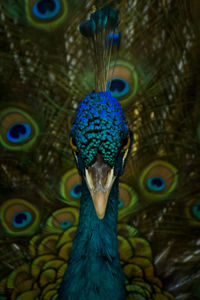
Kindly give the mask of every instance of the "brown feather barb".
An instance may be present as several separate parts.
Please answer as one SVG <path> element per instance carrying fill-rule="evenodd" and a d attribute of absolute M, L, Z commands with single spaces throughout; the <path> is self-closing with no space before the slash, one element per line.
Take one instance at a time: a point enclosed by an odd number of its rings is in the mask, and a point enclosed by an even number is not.
<path fill-rule="evenodd" d="M 200 216 L 199 154 L 200 148 L 200 109 L 199 105 L 200 87 L 199 43 L 200 39 L 200 1 L 174 0 L 151 0 L 147 1 L 131 0 L 112 1 L 32 0 L 0 1 L 0 86 L 1 90 L 0 101 L 0 299 L 56 299 L 57 291 L 66 269 L 70 251 L 77 227 L 80 202 L 81 179 L 76 171 L 70 144 L 76 149 L 76 145 L 69 137 L 73 119 L 79 102 L 94 89 L 102 92 L 108 89 L 120 102 L 134 136 L 134 141 L 126 169 L 119 186 L 118 235 L 120 258 L 126 278 L 127 300 L 163 299 L 193 300 L 200 299 L 200 240 L 199 236 Z M 78 29 L 80 23 L 89 18 L 90 14 L 105 5 L 110 5 L 119 11 L 120 23 L 118 29 L 95 34 L 89 41 L 82 36 Z"/>

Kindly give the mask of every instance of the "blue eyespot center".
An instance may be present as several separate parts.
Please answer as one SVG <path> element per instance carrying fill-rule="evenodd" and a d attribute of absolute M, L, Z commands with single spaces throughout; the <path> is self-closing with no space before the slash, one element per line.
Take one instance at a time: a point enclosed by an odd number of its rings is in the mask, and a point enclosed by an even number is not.
<path fill-rule="evenodd" d="M 162 191 L 165 187 L 165 183 L 162 177 L 151 177 L 147 179 L 147 187 L 152 191 Z"/>
<path fill-rule="evenodd" d="M 60 224 L 60 228 L 62 229 L 66 229 L 70 227 L 71 225 L 71 221 L 67 220 L 63 220 Z"/>
<path fill-rule="evenodd" d="M 107 41 L 106 42 L 111 45 L 111 44 L 116 45 L 119 49 L 121 38 L 121 33 L 109 33 L 107 37 Z"/>
<path fill-rule="evenodd" d="M 107 81 L 107 90 L 109 90 L 110 91 L 112 96 L 118 98 L 116 97 L 121 97 L 126 95 L 130 90 L 130 86 L 128 82 L 121 78 L 114 78 L 110 81 L 111 80 Z"/>
<path fill-rule="evenodd" d="M 200 202 L 195 203 L 192 207 L 192 211 L 195 217 L 199 220 L 200 220 Z"/>
<path fill-rule="evenodd" d="M 56 6 L 55 7 L 55 2 L 52 0 L 43 0 L 39 2 L 38 5 L 38 9 L 40 13 L 45 14 L 47 10 L 52 11 L 50 12 L 54 11 L 54 10 Z"/>
<path fill-rule="evenodd" d="M 23 228 L 30 224 L 32 219 L 32 216 L 30 212 L 22 211 L 23 212 L 19 212 L 14 215 L 13 220 L 13 226 L 16 228 Z"/>
<path fill-rule="evenodd" d="M 49 19 L 55 17 L 59 12 L 61 8 L 61 6 L 59 0 L 39 0 L 34 4 L 33 8 L 33 12 L 36 17 L 43 19 Z"/>
<path fill-rule="evenodd" d="M 14 123 L 9 129 L 6 136 L 9 141 L 15 143 L 19 143 L 24 141 L 28 139 L 30 136 L 32 132 L 32 129 L 30 125 L 26 123 Z"/>
<path fill-rule="evenodd" d="M 80 198 L 81 196 L 81 184 L 77 184 L 73 186 L 70 192 L 70 195 L 75 198 Z"/>
<path fill-rule="evenodd" d="M 122 200 L 120 199 L 118 199 L 118 208 L 124 207 L 123 206 L 124 204 Z"/>

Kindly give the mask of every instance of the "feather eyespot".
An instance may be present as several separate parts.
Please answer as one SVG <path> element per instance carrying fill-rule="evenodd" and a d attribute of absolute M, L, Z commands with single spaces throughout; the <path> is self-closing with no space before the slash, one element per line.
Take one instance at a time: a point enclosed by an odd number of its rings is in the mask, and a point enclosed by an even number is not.
<path fill-rule="evenodd" d="M 66 229 L 70 227 L 72 223 L 71 222 L 71 221 L 65 219 L 61 221 L 60 224 L 60 228 L 62 229 Z"/>
<path fill-rule="evenodd" d="M 75 139 L 72 137 L 70 137 L 70 144 L 72 148 L 75 152 L 78 152 L 78 150 Z"/>
<path fill-rule="evenodd" d="M 157 160 L 148 165 L 143 171 L 140 177 L 140 187 L 141 189 L 148 198 L 152 197 L 158 199 L 163 199 L 169 195 L 175 188 L 177 184 L 178 178 L 177 174 L 177 170 L 174 166 L 169 163 L 165 161 Z"/>
<path fill-rule="evenodd" d="M 9 141 L 15 143 L 19 143 L 27 140 L 31 135 L 32 129 L 30 125 L 26 123 L 14 123 L 8 130 L 6 136 Z"/>
<path fill-rule="evenodd" d="M 33 205 L 26 200 L 20 199 L 10 199 L 3 203 L 0 209 L 0 217 L 1 223 L 5 230 L 9 233 L 13 235 L 31 235 L 35 232 L 39 225 L 40 215 L 38 209 Z"/>
<path fill-rule="evenodd" d="M 118 208 L 119 210 L 122 206 L 123 207 L 124 204 L 122 200 L 120 199 L 118 199 Z"/>
<path fill-rule="evenodd" d="M 110 92 L 113 97 L 117 98 L 121 105 L 126 105 L 131 102 L 134 98 L 138 90 L 138 74 L 134 66 L 129 63 L 128 62 L 119 60 L 117 63 L 111 63 L 111 66 L 108 72 L 107 84 L 107 88 Z"/>
<path fill-rule="evenodd" d="M 148 178 L 146 182 L 147 184 L 147 188 L 148 186 L 149 190 L 154 191 L 162 191 L 165 187 L 165 182 L 163 178 L 159 176 L 154 176 L 149 178 Z"/>
<path fill-rule="evenodd" d="M 78 215 L 78 210 L 75 208 L 67 207 L 69 208 L 63 208 L 58 210 L 53 213 L 51 217 L 47 220 L 46 226 L 48 230 L 55 232 L 60 232 L 78 224 L 78 219 L 79 213 Z"/>
<path fill-rule="evenodd" d="M 13 218 L 13 226 L 16 228 L 24 228 L 30 224 L 32 219 L 32 214 L 30 212 L 26 211 L 21 211 L 17 213 L 16 213 Z"/>
<path fill-rule="evenodd" d="M 187 221 L 193 226 L 199 226 L 200 224 L 200 200 L 198 199 L 191 199 L 187 204 L 185 208 L 185 213 L 187 217 Z"/>
<path fill-rule="evenodd" d="M 195 203 L 192 207 L 192 212 L 195 217 L 199 220 L 200 220 L 200 202 Z"/>
<path fill-rule="evenodd" d="M 75 198 L 79 199 L 81 196 L 81 185 L 82 184 L 78 183 L 76 184 L 71 188 L 70 195 Z"/>
<path fill-rule="evenodd" d="M 36 122 L 29 114 L 22 110 L 17 108 L 9 108 L 0 112 L 0 141 L 3 146 L 11 150 L 26 150 L 30 148 L 35 142 L 39 134 L 39 130 L 38 126 Z"/>
<path fill-rule="evenodd" d="M 61 182 L 61 194 L 63 198 L 63 202 L 65 202 L 72 206 L 76 206 L 78 207 L 80 206 L 81 188 L 81 178 L 76 169 L 72 169 L 63 175 Z"/>
<path fill-rule="evenodd" d="M 61 24 L 65 19 L 67 15 L 68 11 L 67 2 L 66 0 L 26 0 L 26 7 L 27 17 L 30 23 L 35 27 L 41 28 L 47 30 L 51 30 L 55 28 Z"/>
<path fill-rule="evenodd" d="M 121 78 L 113 78 L 115 79 L 108 80 L 107 83 L 107 89 L 111 91 L 112 96 L 118 98 L 118 97 L 122 97 L 128 93 L 130 89 L 130 86 L 128 82 Z"/>
<path fill-rule="evenodd" d="M 119 186 L 119 190 L 118 209 L 118 220 L 121 220 L 131 212 L 137 201 L 137 195 L 133 189 L 129 186 L 123 183 L 120 183 Z"/>
<path fill-rule="evenodd" d="M 39 0 L 33 5 L 33 9 L 32 9 L 35 16 L 42 19 L 47 19 L 55 17 L 59 12 L 61 8 L 60 6 L 60 2 L 59 1 L 51 0 Z"/>

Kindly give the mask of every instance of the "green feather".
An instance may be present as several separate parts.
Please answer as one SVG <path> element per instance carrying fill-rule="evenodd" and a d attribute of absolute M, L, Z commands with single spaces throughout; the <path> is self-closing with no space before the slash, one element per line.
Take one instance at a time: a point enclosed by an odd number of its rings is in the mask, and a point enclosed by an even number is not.
<path fill-rule="evenodd" d="M 95 293 L 103 299 L 117 293 L 121 289 L 124 299 L 176 299 L 189 300 L 199 298 L 200 266 L 199 254 L 200 196 L 199 180 L 200 118 L 199 112 L 200 80 L 199 50 L 200 26 L 199 20 L 200 6 L 198 1 L 160 0 L 138 1 L 134 0 L 110 1 L 34 0 L 26 1 L 0 0 L 0 218 L 0 299 L 57 299 L 60 285 L 65 290 L 66 277 L 73 295 L 84 293 L 90 300 L 96 283 Z M 101 224 L 98 219 L 85 179 L 85 170 L 94 164 L 99 153 L 109 167 L 114 167 L 117 180 L 108 203 L 108 209 Z M 84 98 L 88 102 L 84 120 L 73 126 L 78 106 Z M 97 24 L 88 30 L 88 22 L 82 31 L 87 33 L 87 39 L 77 30 L 96 10 Z M 114 111 L 108 96 L 103 106 L 102 99 L 95 95 L 108 89 L 118 101 Z M 122 110 L 125 117 L 118 120 L 115 113 Z M 101 10 L 104 5 L 110 5 L 111 11 L 106 8 Z M 114 22 L 119 16 L 120 24 Z M 108 174 L 104 173 L 105 182 Z"/>

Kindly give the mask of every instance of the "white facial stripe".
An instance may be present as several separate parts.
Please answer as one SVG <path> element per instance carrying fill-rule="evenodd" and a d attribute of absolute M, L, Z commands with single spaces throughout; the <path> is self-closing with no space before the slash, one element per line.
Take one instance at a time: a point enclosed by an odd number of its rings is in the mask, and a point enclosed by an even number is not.
<path fill-rule="evenodd" d="M 89 189 L 93 190 L 94 188 L 93 181 L 91 176 L 88 171 L 88 169 L 85 170 L 87 183 L 89 187 Z"/>
<path fill-rule="evenodd" d="M 106 184 L 105 188 L 107 189 L 105 190 L 109 189 L 113 182 L 115 178 L 114 175 L 114 168 L 110 169 L 112 170 L 109 170 L 107 177 Z"/>
<path fill-rule="evenodd" d="M 128 150 L 129 150 L 128 148 L 125 152 L 124 156 L 123 157 L 123 165 L 124 163 L 124 162 L 128 154 Z"/>
<path fill-rule="evenodd" d="M 75 151 L 73 151 L 77 164 L 78 163 L 78 159 Z"/>

